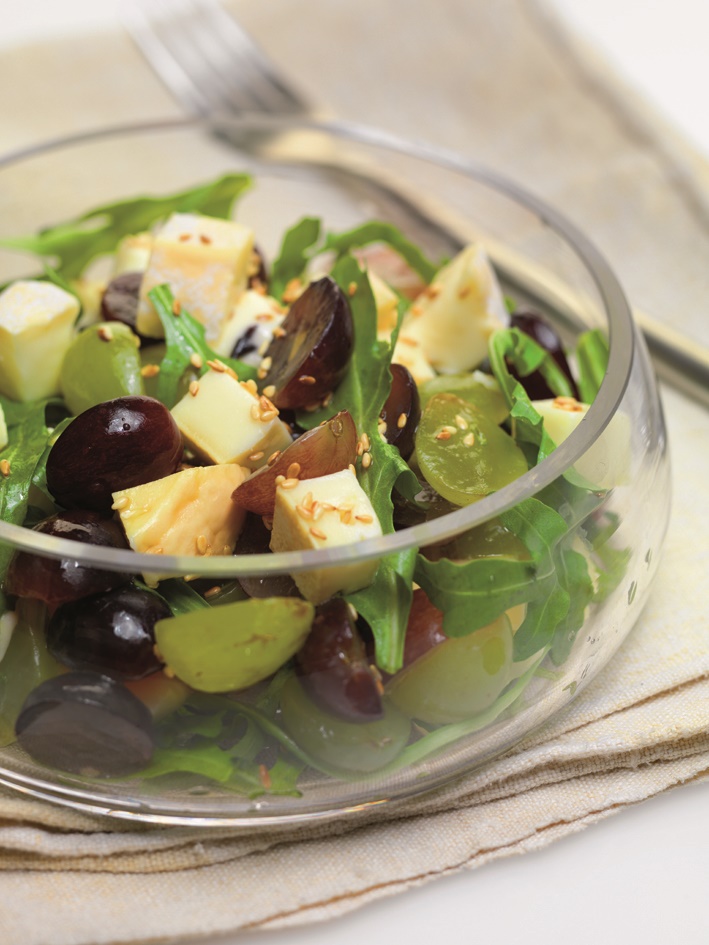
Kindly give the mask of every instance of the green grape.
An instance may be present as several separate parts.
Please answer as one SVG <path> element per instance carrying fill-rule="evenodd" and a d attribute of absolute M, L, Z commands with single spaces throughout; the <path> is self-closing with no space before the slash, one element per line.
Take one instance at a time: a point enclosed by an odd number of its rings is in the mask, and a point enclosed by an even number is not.
<path fill-rule="evenodd" d="M 47 608 L 42 602 L 31 599 L 18 601 L 16 613 L 18 620 L 7 649 L 0 663 L 0 746 L 7 746 L 15 741 L 15 722 L 25 700 L 31 691 L 43 681 L 57 675 L 63 671 L 61 666 L 48 652 L 45 641 L 44 632 L 47 619 Z"/>
<path fill-rule="evenodd" d="M 162 620 L 155 625 L 156 642 L 160 655 L 171 673 L 198 691 L 223 692 L 246 688 L 270 676 L 299 650 L 310 629 L 314 615 L 313 605 L 299 598 L 269 598 L 242 600 L 216 607 L 207 607 Z"/>
<path fill-rule="evenodd" d="M 442 393 L 432 397 L 423 412 L 416 437 L 416 456 L 419 467 L 427 482 L 444 498 L 459 506 L 468 505 L 514 481 L 528 469 L 524 455 L 510 436 L 474 406 L 452 394 Z"/>
<path fill-rule="evenodd" d="M 518 560 L 528 560 L 530 556 L 528 550 L 519 537 L 505 527 L 499 518 L 494 518 L 456 536 L 445 544 L 434 546 L 424 549 L 425 556 L 430 560 L 445 558 L 457 561 L 467 561 L 475 558 L 502 557 Z"/>
<path fill-rule="evenodd" d="M 390 680 L 386 689 L 387 696 L 400 710 L 410 717 L 426 723 L 443 724 L 463 721 L 483 711 L 491 705 L 513 677 L 512 664 L 513 633 L 507 616 L 503 615 L 489 625 L 463 637 L 449 638 L 435 645 Z"/>
<path fill-rule="evenodd" d="M 441 393 L 451 393 L 468 403 L 478 408 L 481 413 L 493 420 L 496 425 L 502 424 L 509 415 L 509 408 L 504 394 L 497 380 L 491 375 L 476 370 L 471 373 L 448 375 L 438 375 L 423 383 L 419 388 L 421 407 L 424 408 L 432 397 Z"/>
<path fill-rule="evenodd" d="M 63 396 L 70 411 L 78 415 L 98 403 L 128 395 L 144 395 L 144 389 L 139 352 L 136 346 L 137 337 L 127 326 L 117 322 L 92 324 L 79 334 L 68 349 L 63 362 L 60 380 Z"/>
<path fill-rule="evenodd" d="M 314 761 L 333 771 L 351 774 L 365 774 L 378 770 L 391 762 L 406 745 L 410 734 L 410 720 L 385 700 L 383 717 L 375 721 L 362 723 L 345 721 L 320 708 L 307 695 L 297 677 L 291 676 L 284 686 L 281 697 L 282 724 L 289 735 Z"/>

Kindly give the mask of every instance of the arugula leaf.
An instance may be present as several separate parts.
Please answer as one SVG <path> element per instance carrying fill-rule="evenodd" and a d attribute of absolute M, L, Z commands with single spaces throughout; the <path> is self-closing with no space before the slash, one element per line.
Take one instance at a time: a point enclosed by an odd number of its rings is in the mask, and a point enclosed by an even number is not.
<path fill-rule="evenodd" d="M 583 333 L 578 340 L 576 350 L 576 356 L 579 374 L 578 383 L 579 391 L 582 401 L 587 404 L 591 404 L 598 392 L 607 370 L 609 353 L 609 347 L 607 337 L 600 330 L 594 329 Z"/>
<path fill-rule="evenodd" d="M 26 251 L 39 256 L 56 259 L 55 274 L 65 280 L 80 276 L 88 264 L 97 256 L 113 252 L 117 243 L 122 237 L 149 229 L 156 222 L 175 212 L 196 212 L 215 217 L 229 217 L 234 200 L 251 186 L 252 180 L 248 174 L 227 174 L 218 179 L 187 190 L 160 197 L 140 197 L 101 206 L 87 212 L 75 219 L 42 230 L 39 235 L 1 240 L 0 246 Z"/>
<path fill-rule="evenodd" d="M 588 568 L 587 560 L 580 552 L 566 549 L 559 553 L 557 563 L 557 572 L 560 585 L 569 596 L 569 604 L 567 612 L 560 620 L 555 629 L 550 652 L 551 658 L 555 665 L 560 665 L 567 659 L 578 632 L 583 625 L 587 606 L 594 598 L 594 587 Z"/>
<path fill-rule="evenodd" d="M 320 235 L 321 223 L 318 218 L 305 217 L 288 230 L 284 236 L 278 257 L 274 261 L 271 268 L 270 291 L 275 298 L 281 298 L 284 291 L 289 281 L 302 275 L 309 261 L 311 255 L 308 251 L 316 244 Z"/>
<path fill-rule="evenodd" d="M 202 360 L 202 366 L 199 370 L 200 376 L 209 370 L 208 361 L 217 359 L 235 371 L 241 380 L 256 379 L 256 369 L 238 360 L 217 355 L 206 342 L 204 327 L 183 309 L 177 317 L 173 313 L 174 297 L 168 285 L 162 285 L 154 288 L 148 293 L 164 328 L 166 351 L 161 363 L 158 377 L 157 398 L 168 407 L 172 407 L 180 397 L 179 384 L 186 370 L 192 367 L 190 359 L 194 355 L 198 355 Z"/>
<path fill-rule="evenodd" d="M 352 249 L 379 242 L 386 243 L 400 255 L 410 267 L 420 275 L 425 283 L 430 283 L 441 265 L 435 264 L 426 257 L 416 245 L 409 241 L 395 225 L 387 222 L 371 221 L 339 234 L 330 233 L 326 236 L 323 249 L 335 251 L 339 256 L 349 253 Z"/>

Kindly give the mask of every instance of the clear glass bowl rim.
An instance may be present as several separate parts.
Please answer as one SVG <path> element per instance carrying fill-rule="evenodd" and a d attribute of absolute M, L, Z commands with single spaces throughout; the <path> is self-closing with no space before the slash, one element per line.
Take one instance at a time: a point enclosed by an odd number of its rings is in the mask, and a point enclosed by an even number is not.
<path fill-rule="evenodd" d="M 225 137 L 252 132 L 277 135 L 287 132 L 308 131 L 420 159 L 470 178 L 524 207 L 569 244 L 589 271 L 608 319 L 610 340 L 609 367 L 599 391 L 582 424 L 545 460 L 509 485 L 478 502 L 422 524 L 356 544 L 311 551 L 210 557 L 160 555 L 158 569 L 162 575 L 231 578 L 289 573 L 350 564 L 362 560 L 380 558 L 412 548 L 443 542 L 509 509 L 559 478 L 582 456 L 610 422 L 628 386 L 635 350 L 634 328 L 630 309 L 618 280 L 600 252 L 566 217 L 514 182 L 462 155 L 427 143 L 410 141 L 386 131 L 349 122 L 251 115 L 247 117 L 184 118 L 106 127 L 50 140 L 0 157 L 0 171 L 27 160 L 59 150 L 126 136 L 175 131 L 193 131 Z M 70 558 L 84 564 L 125 572 L 156 571 L 156 556 L 125 550 L 106 548 L 52 536 L 0 521 L 0 539 L 17 548 L 52 558 Z M 304 160 L 299 152 L 293 163 Z"/>

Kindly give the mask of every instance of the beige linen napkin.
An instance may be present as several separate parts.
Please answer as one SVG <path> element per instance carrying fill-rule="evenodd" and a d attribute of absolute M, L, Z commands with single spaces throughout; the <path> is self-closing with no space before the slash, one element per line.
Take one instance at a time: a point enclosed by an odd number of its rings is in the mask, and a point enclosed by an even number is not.
<path fill-rule="evenodd" d="M 638 626 L 611 664 L 566 710 L 504 757 L 453 785 L 401 807 L 373 812 L 368 823 L 326 825 L 272 833 L 140 827 L 65 810 L 16 794 L 0 792 L 0 937 L 4 945 L 86 945 L 285 925 L 336 916 L 356 906 L 462 868 L 534 849 L 663 790 L 704 776 L 709 769 L 709 627 L 702 585 L 709 565 L 707 465 L 709 458 L 709 413 L 669 389 L 664 395 L 678 489 L 661 570 Z M 624 89 L 541 8 L 521 0 L 499 0 L 493 5 L 451 0 L 412 6 L 404 1 L 301 0 L 296 17 L 288 0 L 257 4 L 244 1 L 233 6 L 266 49 L 316 100 L 325 101 L 337 114 L 450 146 L 500 169 L 559 206 L 592 236 L 620 274 L 633 301 L 709 345 L 709 322 L 696 318 L 709 296 L 709 168 Z M 0 66 L 0 87 L 14 90 L 12 109 L 5 104 L 0 129 L 2 149 L 105 123 L 178 112 L 124 36 L 105 35 L 8 52 Z"/>

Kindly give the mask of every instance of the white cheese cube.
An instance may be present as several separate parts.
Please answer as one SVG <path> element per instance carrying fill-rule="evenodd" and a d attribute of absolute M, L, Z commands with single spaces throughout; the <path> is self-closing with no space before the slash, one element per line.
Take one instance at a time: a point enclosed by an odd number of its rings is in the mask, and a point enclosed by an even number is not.
<path fill-rule="evenodd" d="M 212 347 L 219 354 L 226 357 L 231 357 L 237 341 L 249 333 L 248 341 L 253 347 L 253 352 L 238 355 L 241 360 L 254 366 L 259 365 L 273 337 L 274 330 L 285 319 L 285 313 L 277 301 L 254 290 L 248 289 L 240 296 L 232 312 L 222 325 L 221 334 Z"/>
<path fill-rule="evenodd" d="M 176 299 L 188 312 L 205 326 L 207 340 L 211 342 L 219 337 L 222 323 L 231 311 L 237 298 L 245 288 L 253 247 L 253 232 L 247 227 L 236 222 L 192 214 L 173 214 L 154 237 L 150 261 L 142 281 L 136 326 L 138 332 L 146 336 L 163 337 L 162 324 L 147 294 L 153 287 L 168 283 Z"/>
<path fill-rule="evenodd" d="M 187 444 L 195 453 L 213 463 L 236 463 L 253 470 L 264 465 L 273 451 L 285 449 L 292 441 L 289 428 L 278 419 L 278 410 L 265 398 L 260 398 L 230 373 L 210 370 L 192 387 L 192 391 L 174 406 L 171 412 Z"/>
<path fill-rule="evenodd" d="M 144 232 L 124 237 L 117 245 L 114 260 L 114 276 L 127 272 L 136 271 L 144 272 L 148 267 L 153 246 L 153 235 L 148 232 Z"/>
<path fill-rule="evenodd" d="M 291 488 L 277 487 L 270 547 L 275 552 L 326 548 L 363 541 L 368 538 L 382 536 L 382 529 L 370 501 L 350 469 L 325 476 L 301 481 Z M 303 597 L 315 604 L 321 603 L 339 592 L 348 593 L 366 586 L 373 581 L 378 565 L 377 559 L 293 574 L 293 578 Z"/>
<path fill-rule="evenodd" d="M 576 472 L 599 490 L 629 483 L 631 464 L 631 431 L 629 418 L 626 414 L 616 413 L 606 428 L 583 456 L 574 465 Z M 583 421 L 590 407 L 570 397 L 558 397 L 554 399 L 533 401 L 533 406 L 543 418 L 545 430 L 558 447 Z"/>
<path fill-rule="evenodd" d="M 377 313 L 377 334 L 384 340 L 389 340 L 392 332 L 396 326 L 398 318 L 398 296 L 385 281 L 370 270 L 367 274 L 375 301 Z"/>
<path fill-rule="evenodd" d="M 75 296 L 49 282 L 29 280 L 14 282 L 0 294 L 0 392 L 17 401 L 31 401 L 51 396 L 59 392 L 59 378 L 62 361 L 75 333 L 74 327 L 80 308 L 79 302 Z"/>
<path fill-rule="evenodd" d="M 494 331 L 507 325 L 509 321 L 500 287 L 483 247 L 473 244 L 463 250 L 437 274 L 434 281 L 414 302 L 402 327 L 402 335 L 420 343 L 430 364 L 438 373 L 456 373 L 476 368 L 486 357 L 489 337 Z"/>
<path fill-rule="evenodd" d="M 408 369 L 417 385 L 420 385 L 436 376 L 436 374 L 427 358 L 422 345 L 418 339 L 413 337 L 404 330 L 404 326 L 402 326 L 392 357 L 392 362 L 401 364 Z M 378 335 L 381 341 L 382 335 Z"/>
<path fill-rule="evenodd" d="M 231 500 L 232 493 L 246 478 L 248 471 L 237 465 L 229 464 L 185 469 L 165 478 L 113 493 L 113 509 L 117 511 L 131 547 L 136 552 L 159 555 L 232 555 L 246 513 Z M 165 575 L 150 573 L 144 575 L 146 582 L 154 586 Z"/>

